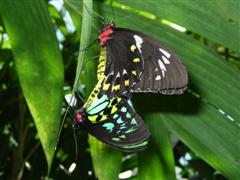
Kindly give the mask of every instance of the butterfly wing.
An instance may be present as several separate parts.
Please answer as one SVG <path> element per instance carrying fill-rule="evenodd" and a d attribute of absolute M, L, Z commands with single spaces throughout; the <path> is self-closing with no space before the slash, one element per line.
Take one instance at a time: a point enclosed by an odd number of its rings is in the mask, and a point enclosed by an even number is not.
<path fill-rule="evenodd" d="M 104 73 L 105 78 L 100 93 L 105 94 L 109 97 L 113 97 L 115 95 L 119 96 L 123 94 L 129 94 L 129 92 L 159 92 L 165 94 L 181 94 L 187 88 L 188 80 L 187 73 L 185 67 L 173 52 L 158 42 L 143 33 L 132 30 L 121 28 L 114 28 L 113 31 L 112 38 L 107 41 L 106 67 Z M 108 88 L 102 88 L 108 84 Z"/>
<path fill-rule="evenodd" d="M 132 152 L 142 150 L 146 147 L 150 133 L 140 116 L 136 114 L 136 113 L 131 106 L 129 101 L 125 98 L 121 97 L 111 98 L 113 99 L 108 99 L 106 95 L 102 96 L 102 97 L 95 99 L 91 105 L 85 110 L 86 116 L 87 117 L 81 124 L 90 134 L 94 136 L 101 141 L 114 147 L 122 150 L 128 152 Z"/>
<path fill-rule="evenodd" d="M 169 49 L 157 41 L 146 35 L 139 32 L 135 32 L 139 34 L 137 35 L 144 39 L 142 46 L 142 54 L 144 61 L 144 72 L 142 76 L 140 81 L 132 88 L 132 92 L 159 92 L 163 94 L 181 94 L 187 88 L 188 80 L 187 72 L 185 66 L 181 62 L 179 58 Z"/>
<path fill-rule="evenodd" d="M 100 92 L 100 94 L 106 94 L 110 98 L 114 96 L 120 96 L 128 93 L 137 82 L 139 81 L 144 69 L 144 62 L 140 50 L 140 46 L 141 42 L 138 42 L 139 40 L 137 36 L 132 37 L 132 34 L 126 34 L 123 36 L 121 38 L 117 32 L 116 36 L 115 38 L 115 34 L 112 39 L 108 40 L 107 47 L 101 48 L 101 54 L 99 61 L 98 70 L 98 74 L 101 74 L 101 72 L 104 72 L 104 76 L 97 76 L 99 81 L 101 77 L 104 78 Z"/>

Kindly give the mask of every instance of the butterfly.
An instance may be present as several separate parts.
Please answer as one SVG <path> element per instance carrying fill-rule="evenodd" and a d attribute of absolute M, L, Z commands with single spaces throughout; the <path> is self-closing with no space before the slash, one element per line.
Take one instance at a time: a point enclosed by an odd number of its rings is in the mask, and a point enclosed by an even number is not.
<path fill-rule="evenodd" d="M 122 28 L 116 28 L 112 20 L 107 27 L 102 32 L 99 37 L 101 48 L 97 71 L 97 77 L 98 81 L 87 101 L 82 108 L 76 111 L 74 118 L 77 126 L 83 127 L 91 134 L 101 141 L 110 145 L 115 148 L 128 152 L 132 152 L 145 149 L 150 136 L 150 132 L 139 115 L 134 110 L 131 104 L 130 97 L 131 93 L 136 92 L 158 92 L 164 94 L 181 94 L 186 90 L 188 81 L 187 73 L 185 67 L 173 52 L 161 44 L 150 37 L 140 32 L 133 30 Z"/>
<path fill-rule="evenodd" d="M 177 56 L 169 49 L 159 42 L 148 36 L 140 32 L 134 30 L 123 28 L 117 28 L 112 20 L 99 36 L 99 42 L 101 46 L 101 51 L 103 51 L 105 56 L 105 60 L 99 61 L 98 68 L 98 72 L 102 72 L 104 74 L 100 77 L 102 83 L 100 89 L 99 95 L 106 95 L 110 98 L 114 96 L 119 96 L 124 95 L 128 96 L 133 92 L 152 92 L 166 94 L 181 94 L 186 90 L 188 82 L 188 78 L 186 69 Z"/>
<path fill-rule="evenodd" d="M 89 133 L 94 136 L 101 141 L 117 149 L 127 152 L 133 152 L 145 149 L 147 145 L 150 134 L 148 129 L 139 115 L 133 109 L 130 101 L 125 97 L 116 97 L 109 99 L 105 94 L 99 98 L 97 96 L 88 107 L 84 106 L 80 109 L 76 111 L 74 118 L 75 118 L 75 123 L 74 127 L 83 127 Z"/>
<path fill-rule="evenodd" d="M 94 136 L 101 141 L 117 149 L 127 152 L 133 152 L 142 150 L 146 148 L 150 136 L 150 132 L 140 116 L 136 113 L 132 106 L 130 99 L 126 96 L 115 96 L 110 98 L 106 95 L 100 95 L 99 93 L 101 88 L 103 73 L 104 69 L 99 67 L 97 73 L 98 81 L 83 107 L 77 110 L 74 116 L 75 123 L 74 128 L 80 127 L 84 128 L 87 132 Z M 99 60 L 99 64 L 104 61 L 106 56 L 103 54 L 107 53 L 102 49 Z"/>

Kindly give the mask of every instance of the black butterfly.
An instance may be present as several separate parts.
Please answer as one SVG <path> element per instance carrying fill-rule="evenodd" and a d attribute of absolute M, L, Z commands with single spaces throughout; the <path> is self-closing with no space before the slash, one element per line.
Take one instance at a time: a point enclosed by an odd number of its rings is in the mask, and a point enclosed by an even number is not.
<path fill-rule="evenodd" d="M 105 51 L 105 60 L 99 61 L 98 72 L 103 73 L 101 77 L 102 83 L 100 90 L 100 95 L 106 94 L 110 98 L 114 96 L 128 95 L 132 92 L 158 92 L 164 94 L 181 94 L 187 87 L 188 79 L 186 70 L 184 66 L 173 52 L 157 41 L 146 35 L 140 32 L 133 30 L 122 28 L 116 28 L 112 20 L 99 36 L 99 41 L 103 51 Z"/>

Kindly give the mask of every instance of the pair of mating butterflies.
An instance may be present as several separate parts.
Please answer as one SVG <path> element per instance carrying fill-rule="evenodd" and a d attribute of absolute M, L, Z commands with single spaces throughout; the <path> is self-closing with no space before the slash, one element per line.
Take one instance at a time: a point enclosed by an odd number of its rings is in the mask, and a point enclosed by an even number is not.
<path fill-rule="evenodd" d="M 144 149 L 146 147 L 150 134 L 148 129 L 139 115 L 134 110 L 131 103 L 130 98 L 131 93 L 138 92 L 156 92 L 164 94 L 181 94 L 187 88 L 188 80 L 186 69 L 174 53 L 160 43 L 148 36 L 140 32 L 133 30 L 122 28 L 116 28 L 112 20 L 102 32 L 99 37 L 101 48 L 100 56 L 98 64 L 97 77 L 98 81 L 95 87 L 84 106 L 75 112 L 75 121 L 76 125 L 84 127 L 89 133 L 101 141 L 123 151 L 132 152 Z"/>

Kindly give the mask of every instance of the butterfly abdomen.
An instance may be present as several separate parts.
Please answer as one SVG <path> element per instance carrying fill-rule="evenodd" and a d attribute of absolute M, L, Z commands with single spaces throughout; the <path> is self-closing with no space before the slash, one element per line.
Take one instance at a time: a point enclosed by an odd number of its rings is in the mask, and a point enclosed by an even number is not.
<path fill-rule="evenodd" d="M 105 78 L 104 71 L 105 71 L 106 63 L 106 55 L 107 57 L 106 52 L 107 54 L 106 48 L 102 48 L 100 53 L 99 62 L 98 60 L 97 76 L 98 82 L 97 84 L 90 95 L 87 101 L 84 105 L 85 110 L 86 109 L 91 105 L 93 101 L 98 95 L 102 86 L 102 83 Z"/>
<path fill-rule="evenodd" d="M 97 70 L 97 75 L 98 81 L 102 81 L 103 80 L 105 76 L 104 74 L 106 66 L 106 61 L 107 53 L 106 48 L 101 48 L 100 56 L 99 58 Z"/>

